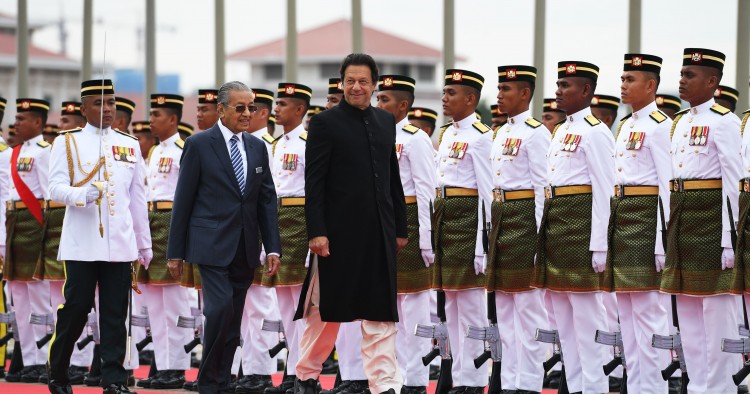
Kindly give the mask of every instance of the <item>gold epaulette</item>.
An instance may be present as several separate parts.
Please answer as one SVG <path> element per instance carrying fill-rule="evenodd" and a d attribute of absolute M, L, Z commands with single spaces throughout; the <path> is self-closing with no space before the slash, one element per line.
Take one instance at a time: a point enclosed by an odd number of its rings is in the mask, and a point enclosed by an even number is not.
<path fill-rule="evenodd" d="M 420 130 L 420 128 L 412 124 L 408 123 L 402 127 L 402 130 L 408 133 L 413 134 L 414 134 Z"/>
<path fill-rule="evenodd" d="M 592 115 L 587 115 L 585 118 L 585 119 L 591 126 L 595 126 L 601 123 L 601 122 L 599 119 Z"/>
<path fill-rule="evenodd" d="M 39 147 L 46 148 L 50 146 L 52 145 L 44 140 L 41 140 L 36 143 Z"/>
<path fill-rule="evenodd" d="M 711 111 L 715 112 L 723 116 L 731 112 L 731 110 L 717 103 L 716 103 L 710 107 Z"/>
<path fill-rule="evenodd" d="M 274 140 L 272 143 L 272 148 L 271 152 L 272 156 L 275 155 L 275 150 L 278 143 L 278 142 L 283 135 L 275 139 Z"/>
<path fill-rule="evenodd" d="M 299 138 L 305 141 L 307 140 L 308 133 L 306 132 L 302 132 L 304 133 L 301 133 Z"/>
<path fill-rule="evenodd" d="M 564 120 L 560 122 L 556 123 L 552 131 L 551 138 L 554 138 L 556 133 L 556 132 L 561 125 L 565 123 L 565 120 Z"/>
<path fill-rule="evenodd" d="M 149 150 L 146 161 L 148 162 L 146 163 L 150 163 L 150 159 L 152 154 L 156 147 L 156 145 L 153 145 Z"/>
<path fill-rule="evenodd" d="M 675 130 L 678 123 L 680 119 L 685 113 L 689 112 L 690 108 L 689 108 L 682 110 L 675 113 L 675 117 L 673 119 L 673 123 L 670 132 L 670 141 L 672 138 Z"/>
<path fill-rule="evenodd" d="M 0 143 L 0 152 L 2 152 L 8 149 L 9 147 L 8 145 L 4 143 Z"/>
<path fill-rule="evenodd" d="M 541 126 L 542 124 L 543 123 L 539 121 L 532 117 L 526 120 L 525 123 L 532 128 L 537 128 Z"/>
<path fill-rule="evenodd" d="M 270 134 L 264 134 L 262 138 L 265 142 L 269 144 L 273 144 L 275 140 Z"/>
<path fill-rule="evenodd" d="M 750 109 L 747 110 L 743 112 L 743 117 L 741 121 L 741 136 L 744 135 L 744 130 L 748 121 L 748 120 L 750 117 Z"/>
<path fill-rule="evenodd" d="M 472 126 L 482 134 L 484 134 L 492 130 L 491 129 L 491 128 L 480 121 L 479 121 L 472 123 Z"/>
<path fill-rule="evenodd" d="M 122 131 L 116 129 L 112 129 L 117 133 L 126 136 L 133 139 L 134 140 L 138 141 L 137 137 L 134 136 Z"/>
<path fill-rule="evenodd" d="M 62 130 L 57 133 L 61 135 L 68 133 L 73 133 L 81 131 L 83 129 L 80 127 L 75 128 L 66 130 Z"/>
<path fill-rule="evenodd" d="M 175 142 L 175 144 L 178 148 L 183 149 L 184 147 L 184 141 L 181 139 L 177 139 Z"/>
<path fill-rule="evenodd" d="M 632 112 L 621 119 L 618 126 L 615 136 L 615 138 L 616 140 L 619 136 L 621 129 L 626 121 L 626 120 L 632 116 Z"/>
<path fill-rule="evenodd" d="M 452 125 L 452 122 L 450 122 L 440 126 L 441 130 L 438 140 L 438 146 L 441 144 L 443 135 L 448 128 Z"/>
<path fill-rule="evenodd" d="M 649 116 L 657 123 L 659 123 L 659 124 L 663 122 L 668 118 L 665 114 L 658 110 L 652 112 Z"/>

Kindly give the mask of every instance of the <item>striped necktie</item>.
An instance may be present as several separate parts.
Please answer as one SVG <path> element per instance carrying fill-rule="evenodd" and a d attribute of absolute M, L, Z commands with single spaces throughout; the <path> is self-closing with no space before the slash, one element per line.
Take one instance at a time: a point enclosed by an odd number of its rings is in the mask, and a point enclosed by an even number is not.
<path fill-rule="evenodd" d="M 238 139 L 237 135 L 233 135 L 230 139 L 230 153 L 232 165 L 238 182 L 240 187 L 241 193 L 244 194 L 245 188 L 246 183 L 241 154 L 237 145 L 239 139 Z"/>

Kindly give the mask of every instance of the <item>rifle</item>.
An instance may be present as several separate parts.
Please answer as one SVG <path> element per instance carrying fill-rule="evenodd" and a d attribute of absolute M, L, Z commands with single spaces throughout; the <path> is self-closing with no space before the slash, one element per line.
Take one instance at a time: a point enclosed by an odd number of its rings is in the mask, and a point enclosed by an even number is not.
<path fill-rule="evenodd" d="M 501 375 L 502 347 L 497 324 L 497 318 L 495 292 L 488 292 L 487 297 L 489 326 L 483 328 L 471 326 L 468 327 L 467 338 L 484 341 L 484 351 L 481 355 L 474 359 L 474 365 L 478 370 L 487 360 L 492 359 L 492 371 L 488 390 L 488 394 L 499 394 L 501 391 Z"/>
<path fill-rule="evenodd" d="M 435 325 L 427 325 L 417 324 L 415 330 L 415 335 L 421 337 L 432 338 L 435 344 L 432 350 L 422 358 L 423 365 L 428 366 L 432 360 L 439 355 L 441 358 L 441 363 L 440 374 L 437 383 L 435 394 L 447 394 L 452 387 L 453 383 L 452 374 L 452 360 L 450 346 L 449 336 L 446 324 L 445 301 L 445 293 L 441 290 L 437 290 L 437 311 L 440 322 Z"/>
<path fill-rule="evenodd" d="M 43 325 L 47 326 L 47 334 L 40 339 L 36 341 L 36 345 L 39 350 L 46 345 L 50 341 L 52 337 L 54 332 L 55 318 L 53 314 L 40 314 L 32 313 L 29 319 L 29 323 L 35 325 Z"/>
<path fill-rule="evenodd" d="M 286 339 L 283 325 L 282 321 L 278 320 L 269 320 L 263 319 L 262 324 L 261 330 L 266 331 L 274 332 L 278 333 L 279 337 L 279 343 L 274 346 L 268 350 L 269 356 L 274 359 L 278 353 L 283 349 L 287 348 L 287 343 Z"/>
<path fill-rule="evenodd" d="M 149 344 L 154 341 L 151 334 L 150 320 L 148 314 L 147 306 L 143 306 L 141 310 L 141 315 L 131 314 L 130 324 L 133 326 L 144 327 L 146 332 L 146 337 L 142 340 L 136 344 L 136 349 L 140 352 Z"/>
<path fill-rule="evenodd" d="M 551 368 L 559 362 L 563 364 L 561 370 L 561 376 L 558 390 L 558 394 L 569 394 L 566 378 L 565 368 L 562 353 L 560 339 L 557 330 L 547 330 L 538 328 L 535 334 L 535 340 L 539 342 L 552 344 L 553 348 L 553 355 L 547 361 L 543 362 L 543 366 L 545 373 L 549 372 Z"/>
<path fill-rule="evenodd" d="M 620 394 L 627 394 L 627 366 L 624 355 L 622 337 L 620 332 L 614 332 L 614 333 L 597 330 L 595 337 L 595 342 L 601 344 L 614 347 L 614 358 L 608 363 L 603 366 L 603 370 L 605 375 L 609 376 L 618 366 L 623 365 L 623 383 L 621 387 Z"/>
<path fill-rule="evenodd" d="M 80 350 L 84 349 L 89 343 L 93 342 L 97 345 L 100 344 L 100 333 L 98 323 L 98 317 L 96 312 L 89 312 L 86 325 L 88 328 L 90 333 L 83 339 L 77 343 L 77 348 Z"/>
<path fill-rule="evenodd" d="M 203 320 L 201 308 L 191 308 L 191 316 L 178 316 L 177 327 L 194 329 L 194 338 L 189 343 L 184 345 L 184 349 L 185 353 L 190 353 L 197 345 L 201 344 L 203 333 Z"/>
<path fill-rule="evenodd" d="M 11 311 L 6 313 L 0 313 L 0 324 L 5 324 L 7 328 L 7 334 L 0 339 L 0 347 L 4 347 L 11 338 L 20 346 L 19 334 L 18 332 L 15 311 Z"/>
<path fill-rule="evenodd" d="M 686 394 L 689 381 L 681 340 L 676 295 L 671 295 L 671 304 L 673 323 L 676 330 L 675 334 L 666 336 L 653 334 L 651 347 L 670 350 L 672 357 L 672 361 L 665 369 L 661 371 L 662 377 L 666 382 L 678 368 L 681 370 L 681 394 Z M 663 247 L 666 254 L 667 248 L 667 240 L 666 231 L 667 227 L 665 219 L 663 203 L 660 196 L 658 200 L 659 205 L 660 219 L 662 227 L 662 237 Z"/>

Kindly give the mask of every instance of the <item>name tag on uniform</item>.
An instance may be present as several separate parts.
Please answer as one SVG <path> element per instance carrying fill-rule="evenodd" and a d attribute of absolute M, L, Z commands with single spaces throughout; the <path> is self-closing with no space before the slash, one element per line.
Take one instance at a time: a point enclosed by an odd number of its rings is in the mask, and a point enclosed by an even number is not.
<path fill-rule="evenodd" d="M 158 168 L 158 172 L 161 173 L 168 173 L 170 172 L 173 161 L 173 159 L 169 157 L 162 157 L 159 161 Z"/>
<path fill-rule="evenodd" d="M 521 145 L 522 140 L 517 138 L 506 138 L 503 146 L 503 150 L 502 155 L 517 156 Z"/>
<path fill-rule="evenodd" d="M 34 159 L 29 157 L 20 157 L 17 159 L 17 163 L 16 167 L 17 171 L 22 172 L 27 172 L 31 171 L 33 167 L 33 163 Z"/>
<path fill-rule="evenodd" d="M 689 143 L 690 146 L 705 146 L 708 141 L 707 136 L 708 138 L 709 128 L 708 126 L 695 126 L 691 128 Z"/>
<path fill-rule="evenodd" d="M 645 132 L 630 132 L 627 142 L 626 146 L 626 150 L 641 150 L 645 136 Z"/>
<path fill-rule="evenodd" d="M 575 152 L 580 144 L 581 139 L 581 135 L 571 134 L 566 134 L 566 135 L 563 141 L 563 146 L 561 147 L 561 151 L 570 152 Z"/>
<path fill-rule="evenodd" d="M 297 154 L 284 154 L 282 160 L 282 169 L 288 171 L 296 171 L 297 168 L 298 156 Z"/>
<path fill-rule="evenodd" d="M 464 156 L 468 148 L 469 143 L 461 142 L 454 142 L 451 147 L 449 153 L 449 158 L 458 159 L 463 159 Z"/>
<path fill-rule="evenodd" d="M 397 157 L 397 160 L 401 160 L 400 159 L 403 148 L 403 144 L 400 144 L 396 143 L 395 145 Z"/>
<path fill-rule="evenodd" d="M 135 151 L 134 148 L 125 147 L 119 146 L 112 146 L 113 156 L 116 161 L 119 161 L 131 163 L 136 163 Z"/>

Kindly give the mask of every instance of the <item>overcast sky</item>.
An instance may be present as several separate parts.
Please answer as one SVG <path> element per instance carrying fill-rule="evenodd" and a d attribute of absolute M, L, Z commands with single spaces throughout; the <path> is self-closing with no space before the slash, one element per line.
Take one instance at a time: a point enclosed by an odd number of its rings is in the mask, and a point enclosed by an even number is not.
<path fill-rule="evenodd" d="M 601 67 L 598 93 L 618 95 L 623 55 L 627 50 L 628 0 L 547 0 L 546 47 L 546 62 L 543 66 L 548 75 L 544 88 L 544 96 L 553 95 L 556 63 L 562 60 L 581 60 L 591 62 Z M 683 47 L 704 47 L 719 50 L 727 55 L 723 84 L 735 85 L 737 0 L 643 0 L 642 51 L 664 57 L 661 92 L 676 92 Z M 456 53 L 467 60 L 457 66 L 481 73 L 489 81 L 483 93 L 495 95 L 496 67 L 503 64 L 533 64 L 534 0 L 456 0 Z M 213 49 L 214 13 L 212 0 L 157 0 L 157 72 L 162 73 L 180 73 L 182 93 L 191 94 L 195 89 L 213 85 Z M 143 68 L 142 37 L 137 36 L 145 21 L 145 0 L 95 0 L 94 60 L 100 63 L 105 29 L 107 34 L 107 64 L 117 68 Z M 439 49 L 442 45 L 443 0 L 362 0 L 364 24 Z M 286 33 L 286 0 L 225 0 L 226 16 L 226 48 L 229 53 L 275 39 Z M 60 34 L 55 23 L 64 18 L 68 35 L 67 44 L 69 57 L 81 59 L 83 0 L 28 0 L 30 21 L 52 24 L 36 33 L 34 44 L 53 50 L 60 50 Z M 350 0 L 297 0 L 298 30 L 302 31 L 351 15 Z M 227 76 L 248 82 L 243 67 L 229 66 Z M 0 12 L 16 15 L 17 1 L 3 0 L 0 4 Z"/>

